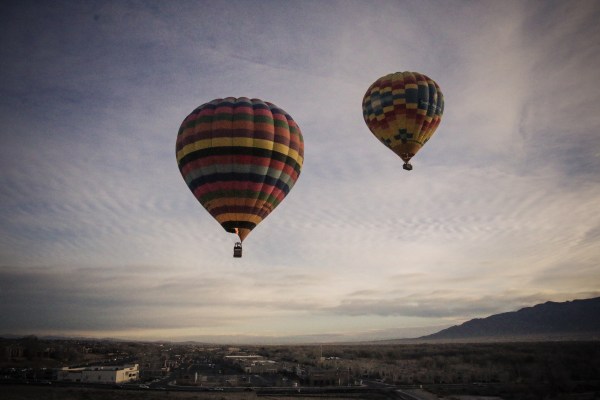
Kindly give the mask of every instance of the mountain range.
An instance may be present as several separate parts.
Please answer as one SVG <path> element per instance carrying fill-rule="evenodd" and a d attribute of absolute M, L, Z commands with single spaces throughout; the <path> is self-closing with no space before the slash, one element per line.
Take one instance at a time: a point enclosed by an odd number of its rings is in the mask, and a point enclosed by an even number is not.
<path fill-rule="evenodd" d="M 525 308 L 512 312 L 497 314 L 484 318 L 472 319 L 460 325 L 450 327 L 430 335 L 419 337 L 418 340 L 429 341 L 471 341 L 494 340 L 554 340 L 565 339 L 596 340 L 600 339 L 600 297 L 595 298 L 562 302 L 548 302 Z"/>

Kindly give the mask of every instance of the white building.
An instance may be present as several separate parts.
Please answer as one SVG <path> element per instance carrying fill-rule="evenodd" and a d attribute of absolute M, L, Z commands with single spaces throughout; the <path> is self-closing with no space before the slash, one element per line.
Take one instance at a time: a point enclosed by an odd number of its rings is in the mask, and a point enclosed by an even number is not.
<path fill-rule="evenodd" d="M 113 366 L 93 366 L 74 368 L 64 367 L 57 372 L 57 381 L 87 382 L 88 383 L 123 383 L 133 381 L 139 379 L 139 364 L 131 364 L 133 365 Z"/>

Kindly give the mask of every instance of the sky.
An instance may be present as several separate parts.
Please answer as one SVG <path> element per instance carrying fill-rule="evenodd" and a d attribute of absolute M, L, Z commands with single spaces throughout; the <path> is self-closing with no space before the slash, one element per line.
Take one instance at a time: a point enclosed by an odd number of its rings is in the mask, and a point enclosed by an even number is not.
<path fill-rule="evenodd" d="M 470 320 L 548 302 L 600 297 L 600 3 L 596 1 L 309 1 L 48 1 L 5 0 L 0 7 L 0 334 L 76 336 L 142 340 L 272 343 L 327 342 L 415 337 Z M 296 120 L 305 140 L 305 158 L 302 173 L 288 197 L 245 239 L 243 259 L 231 257 L 235 236 L 225 232 L 194 198 L 178 171 L 174 144 L 181 121 L 197 106 L 227 96 L 257 98 L 277 104 Z M 402 161 L 371 134 L 363 120 L 361 102 L 368 87 L 379 77 L 396 71 L 418 71 L 437 81 L 445 97 L 445 110 L 438 131 L 412 161 L 414 171 L 403 171 Z"/>

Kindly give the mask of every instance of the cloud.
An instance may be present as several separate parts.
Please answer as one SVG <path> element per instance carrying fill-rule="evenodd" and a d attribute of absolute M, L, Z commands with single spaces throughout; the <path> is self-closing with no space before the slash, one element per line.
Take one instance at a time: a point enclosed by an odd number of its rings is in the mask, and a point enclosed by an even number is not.
<path fill-rule="evenodd" d="M 5 332 L 15 328 L 35 330 L 124 330 L 144 328 L 171 329 L 218 327 L 241 323 L 248 318 L 261 318 L 274 313 L 304 311 L 318 306 L 314 300 L 285 295 L 285 290 L 293 285 L 298 286 L 303 278 L 297 274 L 277 276 L 268 284 L 249 275 L 225 276 L 213 273 L 189 274 L 151 266 L 96 268 L 75 268 L 55 267 L 19 268 L 7 266 L 0 268 L 1 282 L 0 290 L 5 318 L 0 329 Z"/>
<path fill-rule="evenodd" d="M 548 293 L 537 293 L 525 294 L 513 291 L 507 291 L 497 295 L 465 296 L 457 291 L 450 291 L 446 293 L 422 293 L 417 295 L 399 296 L 390 293 L 382 294 L 378 296 L 350 296 L 342 300 L 339 305 L 328 309 L 330 313 L 357 316 L 374 315 L 389 316 L 401 316 L 425 318 L 439 318 L 451 321 L 463 321 L 477 317 L 485 317 L 495 314 L 514 311 L 526 307 L 545 302 L 548 297 Z M 590 298 L 598 295 L 598 291 L 577 293 L 575 298 Z M 553 295 L 558 298 L 564 301 L 572 299 L 573 293 Z"/>

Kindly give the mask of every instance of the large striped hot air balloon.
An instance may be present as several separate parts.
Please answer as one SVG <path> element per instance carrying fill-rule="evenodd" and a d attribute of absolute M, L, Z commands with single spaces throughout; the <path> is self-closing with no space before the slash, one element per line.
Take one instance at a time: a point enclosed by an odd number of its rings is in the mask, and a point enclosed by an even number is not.
<path fill-rule="evenodd" d="M 440 123 L 444 108 L 444 97 L 437 83 L 425 75 L 415 72 L 396 72 L 382 77 L 373 83 L 364 95 L 362 104 L 364 120 L 371 131 L 381 142 L 404 160 L 404 169 L 411 170 L 410 160 L 432 136 Z"/>
<path fill-rule="evenodd" d="M 299 176 L 303 162 L 304 144 L 301 132 L 295 121 L 282 109 L 271 103 L 256 99 L 228 97 L 211 101 L 200 106 L 185 118 L 178 132 L 176 144 L 176 156 L 179 169 L 186 183 L 199 202 L 221 225 L 228 232 L 237 234 L 240 240 L 234 248 L 234 257 L 241 257 L 241 243 L 256 226 L 270 214 L 291 190 Z"/>

